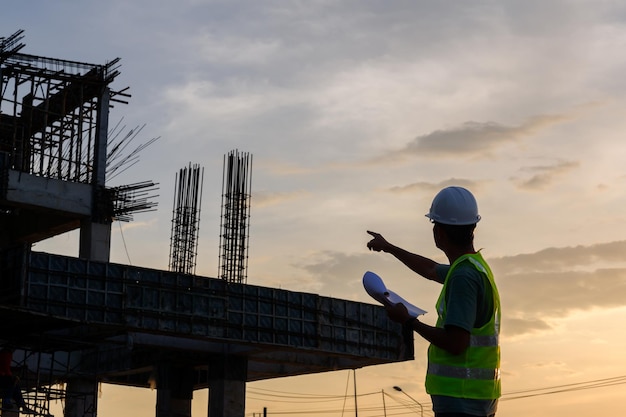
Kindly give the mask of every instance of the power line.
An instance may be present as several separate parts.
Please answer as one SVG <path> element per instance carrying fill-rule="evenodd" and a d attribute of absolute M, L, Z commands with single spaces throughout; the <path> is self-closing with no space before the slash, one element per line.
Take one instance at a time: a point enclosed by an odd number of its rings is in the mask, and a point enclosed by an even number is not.
<path fill-rule="evenodd" d="M 508 401 L 540 396 L 549 395 L 616 386 L 626 384 L 626 375 L 618 376 L 565 384 L 520 390 L 508 392 L 502 395 L 501 401 Z M 271 401 L 275 404 L 279 402 L 302 405 L 320 403 L 330 403 L 334 401 L 345 401 L 348 396 L 347 392 L 343 395 L 333 395 L 298 393 L 256 388 L 249 388 L 249 394 L 260 395 L 261 397 L 248 397 L 260 401 Z M 270 415 L 296 415 L 300 414 L 319 415 L 327 415 L 348 412 L 354 412 L 354 409 L 346 409 L 345 404 L 340 408 L 328 408 L 316 410 L 301 411 L 295 410 L 272 411 Z M 401 398 L 399 399 L 385 392 L 384 394 L 397 401 L 399 405 L 385 406 L 386 410 L 391 411 L 387 416 L 413 415 L 415 405 Z M 383 413 L 383 406 L 365 406 L 358 409 L 361 413 Z M 363 397 L 373 395 L 380 395 L 380 392 L 369 392 L 371 393 L 358 394 L 357 397 Z M 431 402 L 424 402 L 423 405 L 430 406 Z M 401 412 L 405 409 L 412 410 L 407 412 Z M 428 410 L 424 412 L 431 414 Z"/>
<path fill-rule="evenodd" d="M 626 383 L 626 376 L 619 376 L 614 377 L 567 384 L 519 391 L 503 394 L 501 401 L 520 399 L 538 396 L 562 393 L 606 387 L 624 384 Z"/>

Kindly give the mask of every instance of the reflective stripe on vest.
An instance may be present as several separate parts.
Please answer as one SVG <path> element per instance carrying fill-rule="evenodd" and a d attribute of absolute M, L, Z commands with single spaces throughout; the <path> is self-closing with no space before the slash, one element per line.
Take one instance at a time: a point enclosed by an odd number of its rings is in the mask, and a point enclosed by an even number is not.
<path fill-rule="evenodd" d="M 500 369 L 465 368 L 438 364 L 428 364 L 428 373 L 434 374 L 440 376 L 455 378 L 466 379 L 491 380 L 495 380 L 500 378 Z"/>
<path fill-rule="evenodd" d="M 470 335 L 470 346 L 475 347 L 481 347 L 498 346 L 499 342 L 499 338 L 498 335 L 488 335 L 484 336 L 474 335 Z"/>
<path fill-rule="evenodd" d="M 426 380 L 426 388 L 428 393 L 432 395 L 444 395 L 462 398 L 485 399 L 495 399 L 500 397 L 500 352 L 498 343 L 500 323 L 500 304 L 498 292 L 493 279 L 493 274 L 479 253 L 465 255 L 456 260 L 451 266 L 445 279 L 443 288 L 436 307 L 439 315 L 436 326 L 442 328 L 447 312 L 445 300 L 448 279 L 456 267 L 467 260 L 472 266 L 485 275 L 492 290 L 494 311 L 489 321 L 480 328 L 474 328 L 471 333 L 469 346 L 461 355 L 453 355 L 431 344 L 428 353 L 429 362 Z"/>

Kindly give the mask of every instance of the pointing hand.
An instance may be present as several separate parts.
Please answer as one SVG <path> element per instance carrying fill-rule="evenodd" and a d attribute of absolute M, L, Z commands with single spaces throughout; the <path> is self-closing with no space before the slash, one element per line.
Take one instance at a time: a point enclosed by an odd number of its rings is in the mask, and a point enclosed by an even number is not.
<path fill-rule="evenodd" d="M 388 241 L 380 234 L 372 231 L 366 231 L 374 238 L 368 242 L 367 245 L 368 249 L 378 252 L 382 251 L 386 252 L 390 245 Z"/>

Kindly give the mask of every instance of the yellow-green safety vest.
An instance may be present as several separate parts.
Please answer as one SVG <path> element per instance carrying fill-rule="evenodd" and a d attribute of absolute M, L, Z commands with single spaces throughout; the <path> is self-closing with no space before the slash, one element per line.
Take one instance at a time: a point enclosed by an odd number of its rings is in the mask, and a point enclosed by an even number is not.
<path fill-rule="evenodd" d="M 445 299 L 448 279 L 456 268 L 463 262 L 468 262 L 487 277 L 492 289 L 494 310 L 489 321 L 481 327 L 472 329 L 470 337 L 470 345 L 462 354 L 454 355 L 431 344 L 428 351 L 428 368 L 426 378 L 426 389 L 429 394 L 450 396 L 459 398 L 480 399 L 498 399 L 501 393 L 500 370 L 500 350 L 498 341 L 500 328 L 500 301 L 499 296 L 492 272 L 480 253 L 463 255 L 452 264 L 446 276 L 442 290 L 436 305 L 438 314 L 437 327 L 442 328 L 446 318 L 447 310 Z"/>

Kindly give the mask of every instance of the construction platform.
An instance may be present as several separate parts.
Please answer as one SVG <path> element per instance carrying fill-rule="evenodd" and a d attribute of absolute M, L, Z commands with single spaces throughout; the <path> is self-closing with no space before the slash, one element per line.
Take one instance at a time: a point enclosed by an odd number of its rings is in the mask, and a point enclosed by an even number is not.
<path fill-rule="evenodd" d="M 195 370 L 194 389 L 203 388 L 211 372 L 210 364 L 228 357 L 243 358 L 237 363 L 245 365 L 245 381 L 251 381 L 344 369 L 409 360 L 413 358 L 413 335 L 403 335 L 401 326 L 388 320 L 385 310 L 380 306 L 267 287 L 228 283 L 224 280 L 36 252 L 25 249 L 12 249 L 1 252 L 0 271 L 0 312 L 5 330 L 14 342 L 46 352 L 84 352 L 79 365 L 70 371 L 79 374 L 97 374 L 100 380 L 113 383 L 148 387 L 156 363 L 166 360 Z M 50 374 L 51 380 L 66 377 L 67 368 L 60 372 L 50 369 L 40 369 L 41 375 Z"/>

